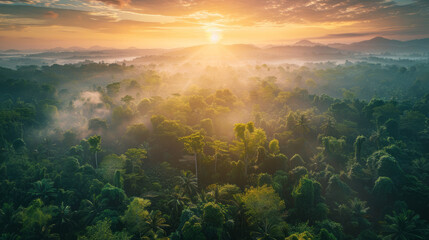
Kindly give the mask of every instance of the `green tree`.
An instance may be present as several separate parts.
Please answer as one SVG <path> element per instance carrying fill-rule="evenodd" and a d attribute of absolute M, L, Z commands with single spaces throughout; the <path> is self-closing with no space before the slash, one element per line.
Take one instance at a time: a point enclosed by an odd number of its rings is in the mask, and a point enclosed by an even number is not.
<path fill-rule="evenodd" d="M 127 209 L 124 213 L 124 214 L 121 218 L 122 221 L 125 225 L 129 232 L 139 235 L 141 237 L 147 230 L 148 232 L 145 220 L 147 220 L 149 213 L 147 209 L 150 205 L 150 201 L 142 198 L 135 197 L 130 203 L 127 208 Z"/>
<path fill-rule="evenodd" d="M 52 218 L 52 211 L 53 209 L 48 206 L 44 206 L 44 204 L 41 199 L 37 199 L 32 201 L 28 207 L 23 209 L 19 216 L 22 223 L 21 233 L 26 236 L 30 239 L 54 239 L 58 237 L 51 233 L 53 225 L 49 224 Z"/>
<path fill-rule="evenodd" d="M 111 223 L 110 221 L 106 219 L 106 220 L 99 221 L 95 224 L 97 225 L 87 227 L 85 235 L 78 238 L 80 240 L 107 240 L 105 239 L 114 240 L 131 240 L 129 239 L 133 238 L 124 232 L 121 232 L 113 233 L 111 229 Z"/>
<path fill-rule="evenodd" d="M 276 139 L 274 139 L 270 141 L 269 144 L 269 149 L 271 154 L 275 154 L 274 155 L 279 153 L 280 152 L 279 141 Z"/>
<path fill-rule="evenodd" d="M 147 160 L 147 152 L 145 149 L 137 148 L 129 148 L 125 153 L 125 155 L 132 165 L 132 172 L 136 171 L 135 168 L 137 167 L 138 171 L 143 170 L 143 162 L 146 158 Z"/>
<path fill-rule="evenodd" d="M 209 240 L 210 239 L 214 239 L 212 240 L 220 239 L 222 235 L 223 229 L 223 225 L 225 221 L 224 211 L 223 210 L 219 205 L 215 203 L 209 202 L 204 205 L 203 210 L 203 218 L 202 216 L 203 224 L 203 231 Z"/>
<path fill-rule="evenodd" d="M 119 92 L 120 88 L 120 82 L 117 82 L 109 84 L 106 86 L 107 90 L 107 94 L 112 97 L 116 96 Z"/>
<path fill-rule="evenodd" d="M 133 96 L 127 95 L 121 98 L 122 103 L 123 102 L 127 105 L 129 105 L 132 101 L 136 100 L 132 97 Z"/>
<path fill-rule="evenodd" d="M 211 143 L 211 146 L 214 150 L 214 161 L 215 161 L 214 165 L 214 169 L 215 175 L 217 172 L 217 166 L 218 156 L 223 153 L 226 153 L 228 148 L 228 144 L 225 142 L 218 140 L 216 140 Z"/>
<path fill-rule="evenodd" d="M 366 139 L 364 136 L 361 135 L 357 137 L 354 144 L 355 150 L 355 160 L 359 163 L 361 163 L 361 154 L 363 141 L 364 143 Z"/>
<path fill-rule="evenodd" d="M 187 196 L 191 197 L 196 193 L 198 189 L 197 180 L 194 174 L 193 174 L 189 171 L 182 171 L 180 176 L 177 177 L 178 186 L 180 186 L 180 187 Z"/>
<path fill-rule="evenodd" d="M 281 239 L 281 237 L 284 237 L 280 225 L 281 224 L 273 223 L 266 222 L 262 224 L 258 224 L 257 227 L 256 231 L 251 232 L 251 236 L 258 240 L 274 240 Z"/>
<path fill-rule="evenodd" d="M 197 185 L 198 185 L 198 160 L 197 158 L 198 154 L 202 153 L 204 145 L 205 145 L 204 140 L 204 136 L 200 133 L 202 132 L 198 132 L 191 134 L 191 135 L 180 138 L 179 139 L 179 140 L 184 142 L 184 144 L 186 151 L 194 155 L 195 167 L 195 173 Z"/>
<path fill-rule="evenodd" d="M 88 138 L 88 142 L 90 146 L 90 151 L 94 154 L 95 158 L 96 168 L 98 168 L 98 162 L 97 155 L 101 150 L 101 136 L 95 135 Z"/>
<path fill-rule="evenodd" d="M 278 221 L 281 217 L 285 208 L 285 204 L 283 200 L 279 196 L 272 187 L 271 187 L 265 185 L 260 187 L 246 189 L 246 191 L 242 198 L 245 205 L 248 210 L 248 212 L 257 222 L 262 224 L 271 223 Z"/>
<path fill-rule="evenodd" d="M 314 237 L 313 236 L 310 232 L 306 231 L 305 232 L 299 233 L 295 233 L 284 239 L 287 240 L 312 240 Z"/>
<path fill-rule="evenodd" d="M 253 121 L 246 124 L 242 123 L 235 124 L 234 129 L 235 135 L 237 139 L 242 144 L 242 152 L 244 159 L 244 175 L 247 179 L 248 168 L 251 158 L 257 156 L 258 148 L 266 142 L 266 136 L 263 130 L 259 128 L 255 129 Z M 239 145 L 239 149 L 241 148 Z"/>
<path fill-rule="evenodd" d="M 294 200 L 294 206 L 295 208 L 291 211 L 291 215 L 295 218 L 303 220 L 308 220 L 312 221 L 325 219 L 327 214 L 328 210 L 327 206 L 323 203 L 321 195 L 321 185 L 316 181 L 310 179 L 304 176 L 305 177 L 300 178 L 298 185 L 294 187 L 292 192 L 292 196 Z"/>
<path fill-rule="evenodd" d="M 33 182 L 33 187 L 30 191 L 30 193 L 33 197 L 38 198 L 46 202 L 56 197 L 57 197 L 57 191 L 54 187 L 54 182 L 49 179 L 43 179 L 38 181 L 34 183 Z"/>
<path fill-rule="evenodd" d="M 203 233 L 203 229 L 201 224 L 198 220 L 196 216 L 193 216 L 184 224 L 181 230 L 182 234 L 183 240 L 204 240 L 206 239 Z"/>
<path fill-rule="evenodd" d="M 429 234 L 429 229 L 426 223 L 421 220 L 419 216 L 410 210 L 404 210 L 398 213 L 394 211 L 392 215 L 386 215 L 383 233 L 383 239 L 390 240 L 409 240 L 428 239 L 426 238 Z"/>
<path fill-rule="evenodd" d="M 158 210 L 154 211 L 152 210 L 147 216 L 145 222 L 145 231 L 144 235 L 147 236 L 152 239 L 159 239 L 160 236 L 164 236 L 165 234 L 165 228 L 170 227 L 168 226 L 170 225 L 166 224 L 166 220 L 162 215 L 162 213 Z"/>

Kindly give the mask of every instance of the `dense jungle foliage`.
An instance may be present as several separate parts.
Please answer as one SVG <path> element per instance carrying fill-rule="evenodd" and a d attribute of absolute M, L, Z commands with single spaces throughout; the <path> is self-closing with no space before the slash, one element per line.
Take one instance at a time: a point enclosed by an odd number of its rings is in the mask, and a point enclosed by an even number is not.
<path fill-rule="evenodd" d="M 26 65 L 15 70 L 0 68 L 0 239 L 157 239 L 190 240 L 246 239 L 323 240 L 429 239 L 429 63 L 416 63 L 411 66 L 403 66 L 348 62 L 341 65 L 329 63 L 301 66 L 287 65 L 204 66 L 200 64 L 167 66 L 161 65 L 135 66 L 95 63 L 39 67 Z"/>

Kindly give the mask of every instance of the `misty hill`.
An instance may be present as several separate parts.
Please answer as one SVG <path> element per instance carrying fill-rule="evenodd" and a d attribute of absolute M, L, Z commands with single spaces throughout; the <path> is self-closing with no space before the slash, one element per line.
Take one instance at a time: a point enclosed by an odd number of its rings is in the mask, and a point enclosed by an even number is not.
<path fill-rule="evenodd" d="M 190 61 L 190 60 L 223 62 L 228 61 L 232 63 L 239 61 L 275 61 L 287 59 L 308 60 L 321 60 L 325 59 L 329 60 L 336 59 L 342 59 L 350 56 L 347 51 L 336 49 L 326 46 L 317 45 L 313 46 L 293 46 L 289 45 L 281 46 L 273 46 L 266 48 L 261 48 L 253 45 L 243 44 L 226 45 L 218 44 L 209 44 L 207 45 L 203 45 L 171 50 L 156 56 L 143 56 L 131 62 L 135 64 L 154 61 Z"/>
<path fill-rule="evenodd" d="M 330 45 L 330 46 L 344 50 L 354 51 L 368 53 L 366 52 L 379 53 L 383 52 L 400 53 L 420 53 L 429 51 L 429 38 L 423 39 L 414 40 L 406 41 L 402 41 L 389 39 L 382 37 L 376 37 L 369 40 L 362 41 L 349 44 L 340 44 Z"/>
<path fill-rule="evenodd" d="M 141 49 L 137 48 L 115 49 L 98 46 L 87 48 L 74 47 L 64 48 L 55 48 L 47 50 L 7 50 L 1 51 L 0 65 L 13 68 L 19 65 L 48 65 L 56 63 L 62 64 L 69 63 L 75 63 L 87 60 L 97 62 L 103 61 L 112 63 L 126 61 L 131 64 L 141 64 L 166 62 L 201 61 L 212 63 L 231 63 L 269 61 L 323 61 L 368 60 L 367 57 L 377 57 L 377 63 L 381 59 L 391 56 L 405 58 L 426 58 L 429 54 L 429 38 L 406 41 L 394 40 L 380 37 L 349 44 L 338 43 L 325 45 L 307 40 L 302 40 L 290 45 L 273 45 L 266 47 L 260 47 L 249 44 L 207 44 L 181 48 L 167 49 Z"/>
<path fill-rule="evenodd" d="M 51 58 L 72 59 L 87 59 L 100 58 L 123 57 L 128 57 L 146 55 L 159 54 L 166 51 L 162 49 L 113 49 L 95 50 L 98 49 L 102 49 L 102 47 L 93 47 L 91 48 L 82 50 L 74 51 L 68 51 L 60 48 L 55 50 L 61 50 L 59 51 L 49 51 L 30 54 L 26 55 L 26 57 L 37 58 Z"/>
<path fill-rule="evenodd" d="M 315 43 L 311 41 L 307 40 L 301 40 L 297 42 L 293 45 L 296 46 L 300 46 L 311 47 L 320 45 L 323 45 L 319 43 Z"/>

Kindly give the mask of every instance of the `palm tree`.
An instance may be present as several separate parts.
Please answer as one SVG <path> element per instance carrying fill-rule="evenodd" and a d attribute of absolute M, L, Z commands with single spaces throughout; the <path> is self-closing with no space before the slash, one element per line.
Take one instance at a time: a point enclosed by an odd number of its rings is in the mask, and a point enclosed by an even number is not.
<path fill-rule="evenodd" d="M 198 203 L 203 204 L 207 203 L 208 202 L 209 202 L 210 195 L 205 191 L 203 190 L 201 190 L 198 195 Z"/>
<path fill-rule="evenodd" d="M 167 204 L 175 211 L 172 212 L 176 213 L 173 215 L 179 215 L 186 205 L 190 200 L 189 198 L 185 196 L 183 192 L 175 192 L 170 196 L 173 197 L 169 200 Z"/>
<path fill-rule="evenodd" d="M 364 229 L 370 226 L 370 223 L 367 218 L 367 214 L 369 209 L 366 205 L 366 201 L 362 201 L 357 198 L 351 200 L 346 204 L 339 205 L 339 214 L 341 217 L 344 226 L 348 231 L 352 231 L 357 234 L 361 232 Z"/>
<path fill-rule="evenodd" d="M 185 150 L 194 155 L 195 169 L 196 181 L 198 185 L 198 160 L 197 158 L 198 154 L 202 152 L 205 144 L 204 141 L 204 136 L 200 133 L 202 132 L 198 132 L 191 134 L 191 135 L 180 138 L 179 139 L 179 140 L 184 142 Z"/>
<path fill-rule="evenodd" d="M 248 210 L 245 206 L 244 202 L 241 195 L 234 195 L 231 204 L 233 208 L 232 209 L 232 216 L 234 216 L 234 231 L 232 231 L 233 237 L 233 239 L 246 239 L 247 232 L 248 226 L 248 216 L 247 212 Z"/>
<path fill-rule="evenodd" d="M 350 200 L 349 204 L 350 208 L 352 211 L 353 216 L 357 218 L 364 218 L 367 214 L 369 209 L 370 208 L 366 206 L 366 202 L 364 201 L 359 200 L 358 198 L 353 198 L 355 199 Z"/>
<path fill-rule="evenodd" d="M 296 127 L 299 129 L 301 137 L 304 137 L 310 130 L 309 126 L 308 125 L 309 123 L 307 117 L 306 118 L 305 114 L 300 114 L 300 115 L 296 124 Z"/>
<path fill-rule="evenodd" d="M 87 199 L 82 200 L 81 206 L 83 207 L 82 211 L 81 212 L 83 216 L 82 220 L 83 220 L 84 225 L 91 225 L 98 214 L 101 213 L 102 209 L 101 205 L 99 200 L 94 196 L 92 201 Z"/>
<path fill-rule="evenodd" d="M 384 227 L 384 231 L 385 235 L 382 239 L 389 240 L 413 240 L 426 239 L 425 237 L 428 233 L 428 229 L 417 214 L 410 210 L 403 210 L 402 212 L 398 213 L 394 211 L 392 215 L 386 215 L 385 218 L 386 222 Z"/>
<path fill-rule="evenodd" d="M 33 187 L 30 191 L 30 193 L 33 197 L 42 199 L 43 202 L 48 202 L 50 198 L 55 198 L 57 195 L 56 189 L 53 186 L 54 183 L 51 180 L 47 179 L 43 179 L 33 183 Z"/>
<path fill-rule="evenodd" d="M 258 226 L 257 230 L 251 233 L 252 237 L 253 237 L 258 240 L 276 240 L 279 235 L 281 235 L 281 232 L 279 226 L 275 224 L 272 224 L 267 221 L 266 221 L 263 223 L 258 225 Z"/>
<path fill-rule="evenodd" d="M 14 233 L 4 233 L 0 235 L 0 240 L 19 240 L 21 239 L 20 236 Z"/>
<path fill-rule="evenodd" d="M 178 183 L 178 184 L 182 189 L 185 195 L 186 195 L 191 198 L 197 191 L 198 190 L 197 179 L 194 174 L 193 174 L 189 171 L 182 171 L 180 176 L 177 177 Z"/>
<path fill-rule="evenodd" d="M 321 129 L 325 136 L 337 136 L 338 132 L 335 127 L 335 120 L 332 118 L 330 117 L 321 125 Z"/>
<path fill-rule="evenodd" d="M 57 226 L 56 226 L 60 233 L 61 239 L 65 239 L 66 235 L 70 229 L 71 229 L 76 226 L 76 224 L 72 218 L 74 213 L 71 209 L 70 206 L 66 205 L 62 202 L 60 206 L 58 207 L 57 212 L 56 218 Z"/>
<path fill-rule="evenodd" d="M 169 226 L 170 225 L 166 224 L 165 225 L 166 219 L 162 217 L 162 213 L 158 210 L 154 211 L 152 210 L 147 217 L 145 222 L 146 226 L 146 230 L 144 235 L 147 236 L 152 239 L 158 239 L 159 237 L 160 236 L 165 234 L 165 232 L 164 228 L 169 227 Z"/>

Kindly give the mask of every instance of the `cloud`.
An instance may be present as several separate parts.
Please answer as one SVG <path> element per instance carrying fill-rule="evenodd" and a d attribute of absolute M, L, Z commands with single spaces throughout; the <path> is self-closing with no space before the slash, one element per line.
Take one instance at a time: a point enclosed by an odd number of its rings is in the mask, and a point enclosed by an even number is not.
<path fill-rule="evenodd" d="M 347 38 L 352 38 L 366 36 L 379 35 L 383 33 L 379 32 L 361 32 L 359 33 L 344 33 L 334 34 L 330 34 L 324 35 L 326 36 L 311 38 L 314 39 L 330 39 Z"/>
<path fill-rule="evenodd" d="M 403 0 L 398 5 L 397 0 L 224 0 L 0 0 L 0 16 L 0 29 L 16 32 L 29 28 L 56 29 L 49 32 L 50 36 L 65 29 L 83 32 L 82 38 L 92 35 L 104 39 L 115 38 L 132 39 L 136 42 L 145 41 L 168 42 L 169 38 L 188 40 L 204 38 L 208 26 L 224 30 L 225 40 L 230 39 L 234 42 L 259 40 L 264 43 L 281 39 L 285 36 L 289 39 L 298 38 L 319 39 L 351 38 L 378 35 L 408 38 L 412 36 L 429 37 L 429 0 Z"/>
<path fill-rule="evenodd" d="M 109 5 L 116 5 L 121 7 L 128 6 L 130 4 L 131 0 L 96 0 L 104 3 L 105 3 Z"/>
<path fill-rule="evenodd" d="M 44 15 L 45 18 L 55 19 L 58 18 L 59 14 L 53 11 L 47 11 Z"/>
<path fill-rule="evenodd" d="M 424 0 L 417 1 L 404 5 L 398 5 L 395 1 L 383 0 L 275 0 L 257 0 L 235 1 L 203 0 L 136 0 L 132 1 L 126 0 L 94 0 L 113 5 L 121 6 L 125 3 L 138 12 L 176 16 L 180 16 L 189 15 L 200 12 L 208 12 L 214 14 L 220 14 L 226 17 L 229 16 L 236 19 L 245 19 L 250 22 L 254 23 L 267 21 L 279 23 L 301 23 L 322 22 L 368 20 L 382 18 L 397 15 L 415 14 L 422 15 L 422 9 L 428 11 L 428 1 Z"/>

